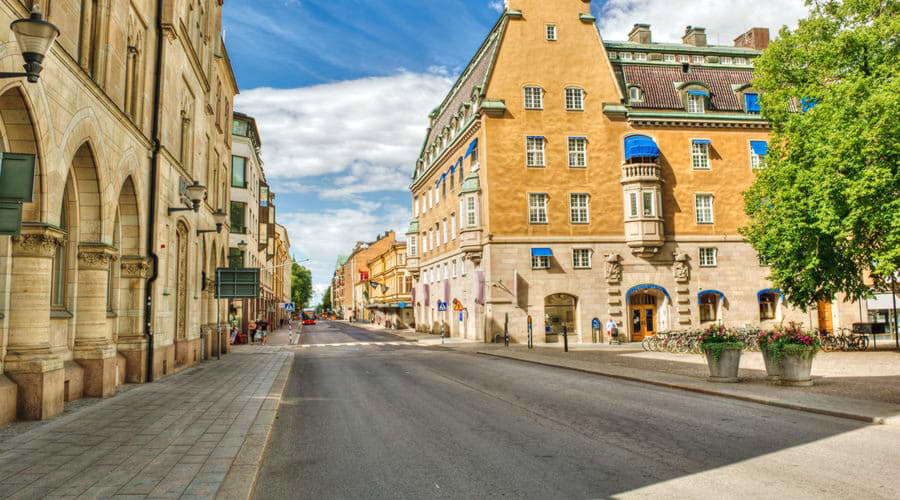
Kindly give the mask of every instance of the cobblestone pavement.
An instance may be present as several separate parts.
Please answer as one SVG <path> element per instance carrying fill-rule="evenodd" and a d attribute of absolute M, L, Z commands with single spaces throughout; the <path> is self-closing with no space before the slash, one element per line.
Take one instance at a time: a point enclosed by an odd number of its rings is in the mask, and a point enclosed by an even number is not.
<path fill-rule="evenodd" d="M 213 498 L 239 456 L 260 456 L 267 440 L 277 405 L 272 396 L 276 381 L 286 379 L 293 353 L 279 349 L 241 349 L 216 361 L 209 361 L 153 384 L 143 385 L 45 423 L 0 443 L 0 498 L 50 498 L 65 497 L 96 498 L 124 497 L 137 498 Z M 254 481 L 255 473 L 240 477 L 240 482 Z M 244 466 L 255 468 L 252 460 Z"/>

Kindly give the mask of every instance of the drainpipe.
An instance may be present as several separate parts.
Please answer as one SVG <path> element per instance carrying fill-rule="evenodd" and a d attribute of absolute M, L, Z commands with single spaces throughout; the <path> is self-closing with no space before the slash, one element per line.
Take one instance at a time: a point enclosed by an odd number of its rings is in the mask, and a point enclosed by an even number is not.
<path fill-rule="evenodd" d="M 163 9 L 163 0 L 157 0 L 156 11 L 157 47 L 154 76 L 153 112 L 151 136 L 151 146 L 148 221 L 147 229 L 147 250 L 152 262 L 151 274 L 146 283 L 144 315 L 145 323 L 145 335 L 147 339 L 147 383 L 153 382 L 154 376 L 154 339 L 152 327 L 152 321 L 154 286 L 158 276 L 159 258 L 156 252 L 156 218 L 158 191 L 157 180 L 159 168 L 159 153 L 161 148 L 160 129 L 162 78 L 162 67 L 164 44 L 164 39 L 162 19 Z"/>

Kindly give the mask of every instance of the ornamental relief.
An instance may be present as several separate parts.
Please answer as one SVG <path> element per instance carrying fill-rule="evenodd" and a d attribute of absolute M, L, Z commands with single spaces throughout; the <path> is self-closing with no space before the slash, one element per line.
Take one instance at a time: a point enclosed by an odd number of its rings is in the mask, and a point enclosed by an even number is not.
<path fill-rule="evenodd" d="M 622 266 L 619 255 L 615 253 L 606 255 L 606 259 L 605 276 L 608 283 L 619 283 L 622 278 Z"/>
<path fill-rule="evenodd" d="M 118 259 L 117 255 L 102 250 L 94 251 L 89 251 L 83 250 L 78 253 L 79 269 L 106 270 L 109 268 L 110 263 Z"/>
<path fill-rule="evenodd" d="M 121 266 L 121 276 L 124 278 L 130 278 L 143 279 L 148 277 L 151 266 L 150 262 L 145 259 L 140 259 L 136 260 L 132 259 L 123 259 Z"/>
<path fill-rule="evenodd" d="M 52 236 L 45 234 L 26 234 L 12 237 L 12 250 L 13 256 L 25 256 L 49 258 L 53 257 L 57 248 L 63 246 L 66 241 L 62 238 Z"/>
<path fill-rule="evenodd" d="M 673 272 L 676 281 L 681 282 L 686 282 L 690 280 L 690 267 L 688 263 L 688 254 L 681 252 L 673 252 L 674 259 Z"/>

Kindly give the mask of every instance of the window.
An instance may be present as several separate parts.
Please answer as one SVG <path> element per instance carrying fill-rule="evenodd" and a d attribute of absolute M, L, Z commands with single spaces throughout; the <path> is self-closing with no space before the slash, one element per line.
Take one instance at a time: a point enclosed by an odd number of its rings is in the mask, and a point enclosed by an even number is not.
<path fill-rule="evenodd" d="M 101 13 L 100 0 L 82 0 L 81 15 L 81 34 L 79 52 L 79 57 L 81 64 L 93 78 L 98 76 L 99 61 L 98 52 L 101 44 L 100 39 L 100 15 Z"/>
<path fill-rule="evenodd" d="M 580 137 L 572 137 L 568 139 L 568 167 L 587 167 L 586 152 L 586 138 Z"/>
<path fill-rule="evenodd" d="M 759 95 L 756 93 L 745 93 L 744 96 L 745 105 L 745 109 L 747 113 L 755 114 L 759 114 L 761 111 L 759 100 Z"/>
<path fill-rule="evenodd" d="M 772 292 L 766 292 L 759 295 L 759 300 L 760 320 L 772 320 L 776 318 L 776 312 L 779 299 L 779 294 Z"/>
<path fill-rule="evenodd" d="M 700 322 L 710 322 L 717 321 L 718 299 L 718 295 L 714 293 L 706 293 L 700 297 L 699 302 Z"/>
<path fill-rule="evenodd" d="M 545 157 L 544 153 L 545 147 L 545 142 L 543 137 L 528 137 L 526 147 L 526 161 L 528 167 L 543 167 L 545 164 Z"/>
<path fill-rule="evenodd" d="M 637 61 L 647 61 L 647 54 L 642 52 L 639 52 L 634 54 L 634 59 Z"/>
<path fill-rule="evenodd" d="M 615 60 L 618 56 L 618 53 L 616 52 L 609 52 L 609 57 L 611 60 Z"/>
<path fill-rule="evenodd" d="M 572 193 L 570 196 L 570 203 L 571 223 L 576 224 L 587 224 L 589 221 L 589 195 L 586 193 Z"/>
<path fill-rule="evenodd" d="M 697 64 L 701 64 L 705 62 L 705 60 L 704 56 L 700 55 L 693 55 L 692 58 L 691 62 Z"/>
<path fill-rule="evenodd" d="M 573 267 L 576 269 L 589 269 L 593 266 L 591 264 L 592 250 L 590 249 L 573 249 Z"/>
<path fill-rule="evenodd" d="M 230 218 L 231 232 L 244 234 L 246 231 L 246 219 L 245 221 L 246 203 L 233 201 L 230 204 Z"/>
<path fill-rule="evenodd" d="M 709 157 L 709 143 L 704 141 L 692 141 L 692 165 L 695 170 L 710 170 Z"/>
<path fill-rule="evenodd" d="M 229 261 L 229 268 L 243 268 L 244 258 L 244 253 L 238 248 L 229 248 L 229 253 L 228 257 Z"/>
<path fill-rule="evenodd" d="M 629 216 L 632 218 L 637 218 L 639 214 L 638 203 L 638 193 L 634 192 L 629 192 Z"/>
<path fill-rule="evenodd" d="M 525 109 L 542 109 L 542 89 L 539 87 L 525 87 L 524 91 L 525 93 Z"/>
<path fill-rule="evenodd" d="M 409 257 L 417 257 L 417 235 L 409 235 L 408 254 Z"/>
<path fill-rule="evenodd" d="M 419 197 L 417 196 L 415 196 L 414 201 L 414 216 L 416 216 L 416 218 L 419 214 Z"/>
<path fill-rule="evenodd" d="M 540 270 L 545 269 L 550 269 L 550 256 L 540 256 L 532 255 L 532 269 Z"/>
<path fill-rule="evenodd" d="M 688 55 L 680 54 L 682 55 L 678 55 L 678 62 L 685 63 L 686 63 L 690 62 L 690 58 Z"/>
<path fill-rule="evenodd" d="M 456 213 L 452 213 L 450 217 L 450 222 L 451 226 L 450 230 L 451 240 L 455 240 L 457 235 L 457 218 Z"/>
<path fill-rule="evenodd" d="M 455 279 L 456 277 L 457 279 L 457 262 L 455 259 L 451 261 L 451 277 Z"/>
<path fill-rule="evenodd" d="M 643 216 L 646 217 L 653 217 L 656 215 L 654 195 L 654 191 L 645 191 L 640 194 L 642 194 Z"/>
<path fill-rule="evenodd" d="M 65 280 L 66 272 L 66 244 L 55 246 L 54 256 L 52 264 L 52 272 L 53 280 L 51 284 L 51 307 L 57 309 L 65 308 L 65 300 L 66 296 L 65 292 L 66 286 Z M 60 220 L 60 228 L 68 232 L 67 215 L 68 196 L 64 194 L 63 199 Z"/>
<path fill-rule="evenodd" d="M 623 60 L 632 60 L 632 53 L 628 52 L 621 52 L 619 55 L 620 59 Z"/>
<path fill-rule="evenodd" d="M 442 233 L 442 241 L 445 246 L 448 242 L 449 240 L 448 237 L 448 225 L 447 218 L 443 218 Z"/>
<path fill-rule="evenodd" d="M 638 87 L 633 86 L 629 88 L 629 102 L 643 102 L 643 95 L 642 90 Z"/>
<path fill-rule="evenodd" d="M 529 222 L 532 224 L 545 224 L 548 222 L 547 209 L 547 201 L 548 195 L 544 193 L 529 193 Z"/>
<path fill-rule="evenodd" d="M 754 143 L 751 142 L 750 154 L 751 164 L 751 169 L 760 169 L 765 167 L 765 155 L 760 154 L 759 147 L 754 147 Z"/>
<path fill-rule="evenodd" d="M 247 159 L 239 156 L 232 156 L 232 178 L 231 185 L 232 187 L 243 188 L 247 188 L 246 169 L 246 165 Z"/>
<path fill-rule="evenodd" d="M 695 200 L 696 220 L 698 224 L 712 224 L 714 220 L 713 207 L 713 196 L 709 194 L 697 194 Z"/>
<path fill-rule="evenodd" d="M 720 63 L 724 65 L 732 65 L 733 63 L 733 61 L 731 57 L 724 56 L 720 58 Z"/>
<path fill-rule="evenodd" d="M 422 233 L 421 238 L 423 255 L 427 253 L 428 251 L 428 246 L 427 233 Z"/>
<path fill-rule="evenodd" d="M 699 261 L 700 267 L 717 267 L 717 248 L 699 248 Z"/>
<path fill-rule="evenodd" d="M 470 196 L 467 198 L 466 215 L 466 222 L 468 227 L 473 227 L 477 226 L 476 200 L 474 196 Z"/>
<path fill-rule="evenodd" d="M 548 41 L 556 41 L 558 33 L 557 32 L 557 26 L 553 24 L 548 24 L 546 27 L 546 37 Z"/>
<path fill-rule="evenodd" d="M 582 111 L 584 108 L 584 93 L 582 88 L 566 88 L 566 109 L 569 111 Z"/>
<path fill-rule="evenodd" d="M 747 65 L 747 59 L 742 57 L 738 57 L 734 59 L 734 63 L 737 65 Z"/>
<path fill-rule="evenodd" d="M 705 96 L 701 95 L 697 95 L 689 94 L 687 97 L 687 111 L 690 113 L 696 113 L 701 114 L 705 112 Z"/>
<path fill-rule="evenodd" d="M 676 59 L 674 54 L 664 54 L 664 61 L 667 62 L 675 62 Z"/>

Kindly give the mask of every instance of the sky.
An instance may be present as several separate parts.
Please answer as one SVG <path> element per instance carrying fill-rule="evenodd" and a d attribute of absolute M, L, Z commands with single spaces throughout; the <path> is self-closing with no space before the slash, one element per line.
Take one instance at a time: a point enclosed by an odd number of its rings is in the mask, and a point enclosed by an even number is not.
<path fill-rule="evenodd" d="M 503 10 L 502 0 L 227 0 L 223 16 L 225 41 L 241 91 L 235 102 L 235 110 L 254 116 L 260 129 L 265 174 L 276 195 L 277 218 L 288 230 L 294 257 L 312 270 L 317 303 L 329 284 L 339 255 L 347 255 L 357 241 L 372 241 L 379 234 L 392 229 L 403 239 L 411 214 L 408 184 L 426 132 L 428 113 L 439 104 Z M 803 0 L 593 0 L 592 9 L 604 40 L 625 40 L 633 23 L 649 23 L 656 42 L 679 42 L 686 25 L 705 26 L 710 44 L 726 44 L 751 27 L 769 27 L 774 37 L 783 24 L 793 28 L 807 12 Z"/>

